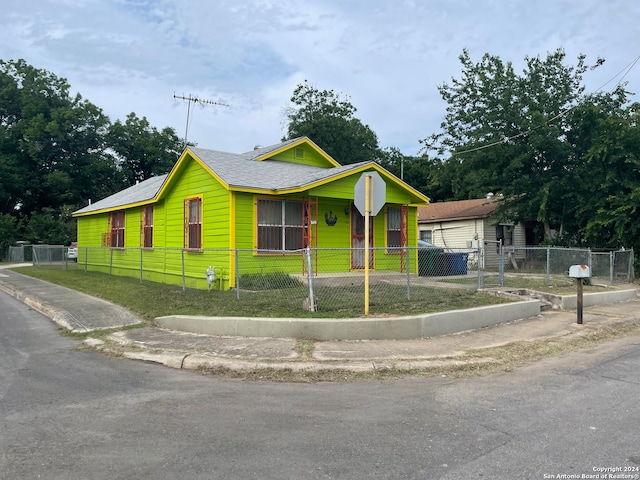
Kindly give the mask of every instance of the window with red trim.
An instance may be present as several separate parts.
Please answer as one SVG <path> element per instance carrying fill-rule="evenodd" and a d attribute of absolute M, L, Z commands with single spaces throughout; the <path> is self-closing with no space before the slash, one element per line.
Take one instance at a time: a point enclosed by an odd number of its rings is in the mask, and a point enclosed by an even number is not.
<path fill-rule="evenodd" d="M 288 251 L 303 249 L 303 202 L 295 201 L 275 200 L 259 199 L 257 203 L 257 247 L 259 250 L 282 251 Z"/>
<path fill-rule="evenodd" d="M 202 200 L 200 197 L 196 197 L 185 200 L 185 248 L 190 249 L 202 249 Z"/>
<path fill-rule="evenodd" d="M 143 241 L 142 246 L 145 248 L 153 248 L 153 222 L 154 224 L 153 216 L 154 212 L 153 205 L 148 205 L 143 208 L 142 213 L 143 217 L 142 222 L 142 231 Z"/>
<path fill-rule="evenodd" d="M 402 227 L 401 217 L 402 213 L 400 208 L 387 208 L 387 247 L 398 247 L 402 246 L 402 237 L 401 233 Z"/>
<path fill-rule="evenodd" d="M 115 212 L 111 212 L 109 216 L 110 230 L 110 246 L 118 248 L 124 248 L 125 222 L 125 211 L 117 211 Z"/>

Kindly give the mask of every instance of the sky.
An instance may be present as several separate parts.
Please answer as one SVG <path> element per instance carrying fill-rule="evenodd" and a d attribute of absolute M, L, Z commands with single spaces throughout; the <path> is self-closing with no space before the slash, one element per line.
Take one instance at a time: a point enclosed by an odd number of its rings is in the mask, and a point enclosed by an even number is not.
<path fill-rule="evenodd" d="M 475 63 L 486 53 L 498 56 L 521 72 L 526 57 L 546 57 L 547 53 L 563 47 L 568 65 L 576 65 L 578 54 L 585 54 L 588 64 L 604 57 L 605 65 L 584 75 L 585 92 L 610 91 L 640 53 L 640 3 L 636 0 L 39 0 L 2 0 L 0 60 L 21 60 L 69 81 L 71 90 L 102 109 L 114 121 L 124 121 L 131 111 L 157 128 L 171 127 L 200 147 L 238 153 L 278 143 L 286 133 L 286 111 L 295 87 L 306 80 L 318 90 L 333 90 L 347 98 L 357 110 L 355 116 L 376 132 L 381 148 L 396 147 L 406 155 L 418 155 L 421 146 L 419 140 L 439 131 L 446 109 L 437 87 L 461 76 L 460 54 L 466 47 Z M 640 93 L 640 65 L 626 74 L 627 90 Z M 174 97 L 197 97 L 217 104 L 192 104 Z"/>

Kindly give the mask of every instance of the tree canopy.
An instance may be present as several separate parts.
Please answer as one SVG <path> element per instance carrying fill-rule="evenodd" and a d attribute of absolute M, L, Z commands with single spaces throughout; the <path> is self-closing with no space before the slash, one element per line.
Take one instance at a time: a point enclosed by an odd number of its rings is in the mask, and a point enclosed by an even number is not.
<path fill-rule="evenodd" d="M 486 54 L 475 64 L 466 50 L 459 56 L 462 67 L 461 76 L 439 86 L 440 95 L 448 104 L 441 131 L 422 140 L 426 151 L 433 151 L 442 156 L 454 199 L 480 198 L 489 192 L 502 193 L 506 199 L 502 213 L 515 221 L 536 220 L 543 226 L 546 240 L 583 244 L 595 239 L 594 231 L 607 225 L 609 232 L 597 238 L 599 242 L 622 245 L 624 239 L 613 231 L 621 224 L 612 217 L 630 213 L 629 198 L 619 199 L 613 209 L 613 197 L 604 193 L 622 187 L 631 171 L 638 172 L 629 159 L 637 155 L 629 148 L 638 131 L 626 104 L 627 92 L 620 86 L 612 92 L 584 96 L 583 74 L 603 64 L 600 58 L 592 65 L 587 65 L 585 56 L 580 54 L 575 65 L 567 64 L 564 50 L 558 49 L 544 57 L 526 57 L 524 70 L 518 75 L 510 62 L 503 62 L 499 57 Z M 602 192 L 607 201 L 592 198 L 596 192 Z M 593 177 L 594 170 L 601 172 L 603 176 Z M 597 156 L 599 165 L 593 160 Z"/>
<path fill-rule="evenodd" d="M 5 247 L 17 240 L 66 244 L 75 239 L 75 228 L 71 212 L 93 200 L 105 197 L 140 180 L 167 172 L 176 160 L 181 143 L 173 129 L 167 128 L 160 131 L 150 126 L 145 118 L 139 119 L 132 113 L 123 125 L 119 120 L 113 124 L 100 108 L 86 100 L 79 94 L 72 96 L 67 81 L 47 71 L 33 67 L 23 60 L 11 61 L 0 60 L 0 234 L 0 247 Z"/>
<path fill-rule="evenodd" d="M 150 125 L 145 116 L 141 120 L 132 112 L 127 117 L 125 124 L 118 120 L 111 126 L 108 136 L 108 142 L 116 155 L 116 164 L 121 170 L 125 178 L 126 183 L 131 184 L 148 178 L 166 173 L 172 168 L 181 152 L 183 144 L 174 129 L 166 127 L 160 131 Z"/>
<path fill-rule="evenodd" d="M 354 116 L 357 110 L 348 99 L 332 90 L 319 90 L 306 81 L 296 87 L 291 98 L 293 106 L 288 109 L 286 116 L 288 121 L 287 134 L 282 141 L 304 136 L 308 137 L 341 164 L 349 164 L 365 161 L 378 161 L 380 152 L 377 136 L 370 128 Z"/>

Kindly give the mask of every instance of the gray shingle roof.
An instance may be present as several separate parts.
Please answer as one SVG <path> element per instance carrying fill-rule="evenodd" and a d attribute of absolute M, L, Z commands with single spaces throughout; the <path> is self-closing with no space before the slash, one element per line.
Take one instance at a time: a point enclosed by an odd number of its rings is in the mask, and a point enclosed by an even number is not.
<path fill-rule="evenodd" d="M 358 168 L 373 162 L 365 162 L 332 168 L 326 168 L 273 160 L 254 160 L 269 152 L 265 148 L 242 154 L 233 154 L 199 148 L 191 148 L 192 152 L 225 183 L 231 187 L 250 189 L 260 189 L 276 191 L 300 188 Z M 272 151 L 278 149 L 271 147 L 266 147 Z M 278 148 L 282 147 L 279 143 Z"/>
<path fill-rule="evenodd" d="M 78 210 L 73 214 L 81 214 L 104 209 L 108 209 L 141 202 L 152 200 L 156 195 L 166 179 L 167 175 L 163 175 L 150 178 L 137 184 Z"/>
<path fill-rule="evenodd" d="M 231 188 L 269 190 L 275 192 L 303 188 L 360 168 L 375 162 L 365 162 L 330 168 L 314 166 L 274 160 L 256 160 L 297 142 L 301 139 L 297 138 L 270 146 L 256 148 L 248 152 L 238 154 L 194 147 L 190 151 L 224 182 Z M 152 200 L 157 196 L 168 176 L 164 175 L 151 178 L 74 212 L 74 214 L 84 214 L 105 209 L 113 209 Z"/>

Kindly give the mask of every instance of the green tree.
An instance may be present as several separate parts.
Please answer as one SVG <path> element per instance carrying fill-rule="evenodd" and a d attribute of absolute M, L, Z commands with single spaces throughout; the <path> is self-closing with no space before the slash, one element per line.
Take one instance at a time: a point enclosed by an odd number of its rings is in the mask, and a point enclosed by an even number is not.
<path fill-rule="evenodd" d="M 0 261 L 4 259 L 4 254 L 6 251 L 8 246 L 13 245 L 18 239 L 16 235 L 17 232 L 16 227 L 16 220 L 14 216 L 6 214 L 0 214 Z"/>
<path fill-rule="evenodd" d="M 68 245 L 76 239 L 76 225 L 71 216 L 72 210 L 69 208 L 63 208 L 59 210 L 55 210 L 51 208 L 43 208 L 42 210 L 33 213 L 24 223 L 23 236 L 28 239 L 33 243 L 41 243 L 55 245 Z"/>
<path fill-rule="evenodd" d="M 602 64 L 600 58 L 591 68 L 586 64 L 584 55 L 580 55 L 575 66 L 565 64 L 565 53 L 561 48 L 544 57 L 525 58 L 525 66 L 521 74 L 516 74 L 511 62 L 503 62 L 499 57 L 485 54 L 479 63 L 474 63 L 466 49 L 459 57 L 462 65 L 462 76 L 438 87 L 440 94 L 448 104 L 441 131 L 421 141 L 428 152 L 434 150 L 447 157 L 446 162 L 454 173 L 452 184 L 454 198 L 480 198 L 488 192 L 501 193 L 506 197 L 505 207 L 512 219 L 517 221 L 534 219 L 543 224 L 547 239 L 551 238 L 552 229 L 562 236 L 572 201 L 571 196 L 576 160 L 572 145 L 566 140 L 571 128 L 566 115 L 580 100 L 584 89 L 582 79 L 585 72 Z"/>
<path fill-rule="evenodd" d="M 125 124 L 118 120 L 111 126 L 108 137 L 108 143 L 116 154 L 116 162 L 123 173 L 127 184 L 132 185 L 138 181 L 142 181 L 151 177 L 168 173 L 175 163 L 182 150 L 182 143 L 174 129 L 169 127 L 159 130 L 151 125 L 145 116 L 141 120 L 132 112 L 127 117 Z"/>
<path fill-rule="evenodd" d="M 67 243 L 75 238 L 75 222 L 69 213 L 93 200 L 103 198 L 150 176 L 168 172 L 181 151 L 182 143 L 171 127 L 160 130 L 150 126 L 146 118 L 139 119 L 132 112 L 124 124 L 118 121 L 113 125 L 100 108 L 83 99 L 80 94 L 72 96 L 67 81 L 47 71 L 28 65 L 24 60 L 10 61 L 0 60 L 0 215 L 13 217 L 13 222 L 4 221 L 3 226 L 11 224 L 15 231 L 12 238 L 53 243 Z"/>
<path fill-rule="evenodd" d="M 72 97 L 69 93 L 70 88 L 66 81 L 44 70 L 37 69 L 29 65 L 23 60 L 13 61 L 0 61 L 0 175 L 1 213 L 12 215 L 21 220 L 28 219 L 35 213 L 47 208 L 59 211 L 66 205 L 80 206 L 86 204 L 88 198 L 97 198 L 111 192 L 117 187 L 117 171 L 110 157 L 105 154 L 106 146 L 103 139 L 110 121 L 99 108 L 84 100 L 79 94 Z"/>
<path fill-rule="evenodd" d="M 288 140 L 303 136 L 307 136 L 337 161 L 343 165 L 366 161 L 379 161 L 380 151 L 377 136 L 370 128 L 354 116 L 357 110 L 348 99 L 332 90 L 318 90 L 306 81 L 296 87 L 291 98 L 293 106 L 287 109 L 286 116 L 288 122 L 287 134 L 282 140 Z"/>
<path fill-rule="evenodd" d="M 426 154 L 418 156 L 408 156 L 403 154 L 400 150 L 395 147 L 382 149 L 379 161 L 380 165 L 410 185 L 414 188 L 430 197 L 432 201 L 441 201 L 444 199 L 451 199 L 452 193 L 449 183 L 445 175 L 447 171 L 441 161 L 435 158 L 431 158 Z"/>
<path fill-rule="evenodd" d="M 581 237 L 585 243 L 594 246 L 617 248 L 622 247 L 640 249 L 640 225 L 637 221 L 640 211 L 640 146 L 639 103 L 627 104 L 627 92 L 619 87 L 613 95 L 598 95 L 587 98 L 573 113 L 575 128 L 570 132 L 569 139 L 580 150 L 576 153 L 580 160 L 579 173 L 576 177 L 577 206 L 571 215 L 584 227 L 580 230 Z"/>

